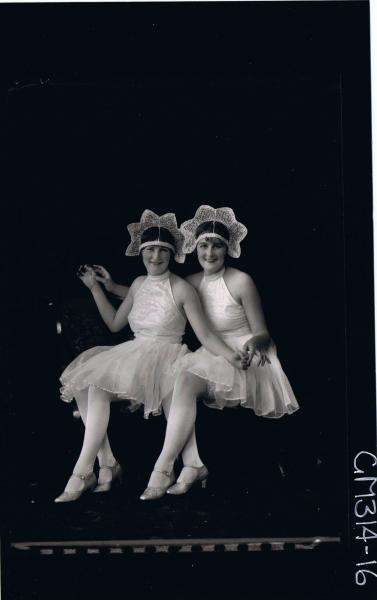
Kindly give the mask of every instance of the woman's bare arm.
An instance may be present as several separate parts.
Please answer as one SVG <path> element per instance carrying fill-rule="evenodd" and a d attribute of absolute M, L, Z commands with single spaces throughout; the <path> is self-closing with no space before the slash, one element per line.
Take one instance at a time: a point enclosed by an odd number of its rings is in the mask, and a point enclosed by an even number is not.
<path fill-rule="evenodd" d="M 103 284 L 103 285 L 108 292 L 122 299 L 125 298 L 130 288 L 126 286 L 117 283 L 113 280 L 111 275 L 107 269 L 101 265 L 94 264 L 93 267 L 97 281 Z"/>
<path fill-rule="evenodd" d="M 87 267 L 85 271 L 79 276 L 82 281 L 90 290 L 102 318 L 110 331 L 117 332 L 124 328 L 128 322 L 128 316 L 133 304 L 133 295 L 140 283 L 141 277 L 137 278 L 132 285 L 126 297 L 117 310 L 108 300 L 102 288 L 97 280 L 93 268 Z"/>
<path fill-rule="evenodd" d="M 243 361 L 245 358 L 242 353 L 234 351 L 228 346 L 216 335 L 212 332 L 203 311 L 199 297 L 197 293 L 193 287 L 185 281 L 179 279 L 174 286 L 174 291 L 176 295 L 176 302 L 181 304 L 192 327 L 196 336 L 200 342 L 207 350 L 213 354 L 222 356 L 237 368 L 243 368 Z"/>
<path fill-rule="evenodd" d="M 255 355 L 259 360 L 258 365 L 263 366 L 266 362 L 270 362 L 267 353 L 271 340 L 266 324 L 261 301 L 260 296 L 254 282 L 250 276 L 245 273 L 239 272 L 235 275 L 234 283 L 237 287 L 239 297 L 243 307 L 253 335 L 251 339 L 246 342 L 244 349 L 248 351 L 250 363 Z"/>

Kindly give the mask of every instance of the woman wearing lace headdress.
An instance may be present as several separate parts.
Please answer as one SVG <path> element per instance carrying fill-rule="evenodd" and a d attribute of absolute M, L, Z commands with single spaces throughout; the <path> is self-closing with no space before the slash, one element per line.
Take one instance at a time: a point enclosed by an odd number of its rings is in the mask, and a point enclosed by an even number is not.
<path fill-rule="evenodd" d="M 299 407 L 287 378 L 276 355 L 276 349 L 267 329 L 258 292 L 252 278 L 247 274 L 224 264 L 226 253 L 235 258 L 240 256 L 240 243 L 247 233 L 246 227 L 237 221 L 232 209 L 225 207 L 217 209 L 204 205 L 197 210 L 194 218 L 182 224 L 181 229 L 185 236 L 184 253 L 192 253 L 196 248 L 198 260 L 203 270 L 187 278 L 197 291 L 212 329 L 229 346 L 235 351 L 247 351 L 249 368 L 245 370 L 236 369 L 227 361 L 203 347 L 193 353 L 186 354 L 179 363 L 180 370 L 176 380 L 163 448 L 157 461 L 142 499 L 156 499 L 166 492 L 177 495 L 186 493 L 195 482 L 205 486 L 208 470 L 200 460 L 190 464 L 183 460 L 184 467 L 175 485 L 167 487 L 174 463 L 193 431 L 196 417 L 196 402 L 201 396 L 209 407 L 220 409 L 239 405 L 253 410 L 258 416 L 278 418 L 296 411 Z"/>
<path fill-rule="evenodd" d="M 107 299 L 91 268 L 79 274 L 84 284 L 90 289 L 102 318 L 111 331 L 116 332 L 129 324 L 135 335 L 135 339 L 112 347 L 96 347 L 83 352 L 66 368 L 61 377 L 61 394 L 64 401 L 76 400 L 85 426 L 83 445 L 72 474 L 63 493 L 54 500 L 58 502 L 76 501 L 86 490 L 107 491 L 114 480 L 120 478 L 122 471 L 113 454 L 107 436 L 107 430 L 110 412 L 110 402 L 127 399 L 134 410 L 143 406 L 145 416 L 161 414 L 162 409 L 168 414 L 174 382 L 174 366 L 188 350 L 181 342 L 187 318 L 201 343 L 214 355 L 221 355 L 237 369 L 245 366 L 244 354 L 231 348 L 208 329 L 197 294 L 192 286 L 169 271 L 169 262 L 172 254 L 177 262 L 184 262 L 182 250 L 183 236 L 177 226 L 174 214 L 169 213 L 160 217 L 151 211 L 145 210 L 139 222 L 127 226 L 132 240 L 125 253 L 129 256 L 141 255 L 148 274 L 135 279 L 117 311 Z M 100 469 L 98 484 L 92 469 L 98 454 Z M 195 456 L 195 435 L 192 430 L 185 443 L 191 444 Z M 174 483 L 174 476 L 170 474 L 168 484 Z"/>

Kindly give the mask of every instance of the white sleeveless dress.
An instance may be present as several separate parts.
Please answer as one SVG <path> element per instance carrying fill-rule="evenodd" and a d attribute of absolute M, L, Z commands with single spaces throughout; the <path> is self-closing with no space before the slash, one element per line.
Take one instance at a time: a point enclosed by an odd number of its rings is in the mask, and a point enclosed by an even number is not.
<path fill-rule="evenodd" d="M 83 352 L 71 362 L 61 375 L 60 380 L 62 384 L 61 393 L 62 400 L 68 402 L 72 401 L 76 393 L 85 390 L 91 385 L 112 393 L 112 400 L 130 400 L 130 410 L 135 410 L 144 404 L 144 416 L 161 414 L 161 401 L 171 394 L 174 386 L 175 362 L 183 357 L 187 351 L 187 346 L 181 343 L 186 324 L 186 319 L 176 305 L 172 292 L 169 271 L 160 276 L 147 276 L 136 292 L 133 304 L 128 320 L 130 327 L 134 333 L 136 339 L 114 346 L 97 346 Z"/>
<path fill-rule="evenodd" d="M 239 405 L 251 409 L 259 416 L 275 418 L 295 412 L 299 407 L 289 382 L 278 359 L 275 347 L 272 343 L 267 355 L 271 362 L 259 367 L 253 362 L 247 370 L 237 370 L 227 360 L 220 356 L 215 356 L 202 347 L 195 352 L 184 356 L 179 366 L 207 381 L 207 397 L 203 400 L 209 407 L 221 409 Z M 230 347 L 235 350 L 241 350 L 245 342 L 253 336 L 244 309 L 230 294 L 223 277 L 226 268 L 215 274 L 203 277 L 198 291 L 204 311 L 211 325 L 211 329 Z"/>

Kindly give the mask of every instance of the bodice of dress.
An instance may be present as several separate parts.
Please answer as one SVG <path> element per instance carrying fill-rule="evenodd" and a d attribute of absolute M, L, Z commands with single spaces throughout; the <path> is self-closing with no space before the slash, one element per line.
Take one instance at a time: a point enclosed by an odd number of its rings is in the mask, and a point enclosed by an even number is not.
<path fill-rule="evenodd" d="M 179 310 L 175 302 L 172 292 L 170 281 L 170 271 L 158 276 L 152 276 L 148 275 L 136 292 L 132 308 L 128 318 L 129 325 L 134 333 L 136 338 L 143 337 L 158 339 L 168 342 L 175 343 L 180 343 L 186 326 L 186 319 Z"/>
<path fill-rule="evenodd" d="M 222 337 L 233 336 L 241 336 L 251 334 L 251 330 L 243 307 L 233 298 L 228 289 L 223 278 L 225 270 L 225 268 L 212 275 L 206 275 L 204 274 L 198 290 L 204 311 L 211 325 L 212 330 Z"/>

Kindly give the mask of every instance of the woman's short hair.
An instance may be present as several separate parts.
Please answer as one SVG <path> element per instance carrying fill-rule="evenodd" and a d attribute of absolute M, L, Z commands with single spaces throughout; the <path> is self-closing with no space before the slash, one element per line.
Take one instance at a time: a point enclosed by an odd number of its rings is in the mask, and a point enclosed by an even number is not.
<path fill-rule="evenodd" d="M 216 234 L 228 241 L 229 241 L 229 231 L 227 227 L 221 223 L 217 221 L 208 221 L 200 224 L 195 231 L 195 236 L 197 240 L 199 236 L 205 235 L 206 233 L 211 234 Z"/>
<path fill-rule="evenodd" d="M 175 249 L 176 247 L 174 238 L 170 232 L 166 229 L 162 227 L 151 227 L 144 230 L 141 235 L 141 244 L 144 244 L 148 242 L 152 242 L 156 241 L 156 245 L 159 242 L 163 242 L 171 245 Z"/>

